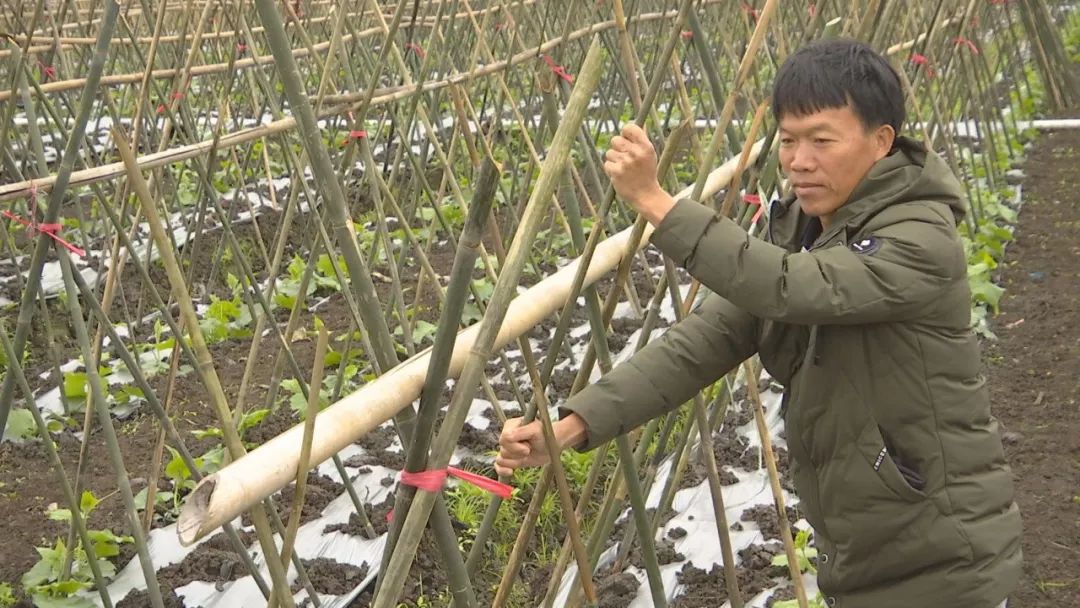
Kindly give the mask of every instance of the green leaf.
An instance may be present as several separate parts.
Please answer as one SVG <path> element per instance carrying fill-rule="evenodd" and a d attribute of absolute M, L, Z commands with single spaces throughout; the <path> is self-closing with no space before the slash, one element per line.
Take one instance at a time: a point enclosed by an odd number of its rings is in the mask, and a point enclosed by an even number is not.
<path fill-rule="evenodd" d="M 86 598 L 69 595 L 82 588 L 89 588 L 89 584 L 85 584 L 72 581 L 68 581 L 64 583 L 56 583 L 45 588 L 45 592 L 32 593 L 31 598 L 36 608 L 92 608 L 96 605 Z M 73 585 L 77 587 L 72 591 L 68 591 L 66 595 L 53 595 L 53 593 L 61 594 Z"/>
<path fill-rule="evenodd" d="M 413 339 L 415 343 L 421 343 L 434 336 L 437 330 L 437 326 L 424 320 L 418 320 L 414 323 L 413 334 Z"/>
<path fill-rule="evenodd" d="M 11 409 L 6 427 L 3 434 L 4 438 L 27 439 L 37 436 L 37 428 L 33 416 L 30 411 L 24 408 Z"/>
<path fill-rule="evenodd" d="M 209 428 L 192 431 L 192 433 L 198 440 L 216 437 L 221 439 L 223 436 L 223 431 L 219 428 Z"/>
<path fill-rule="evenodd" d="M 196 464 L 204 475 L 208 475 L 218 471 L 221 467 L 224 457 L 225 451 L 224 446 L 217 446 L 204 453 L 200 458 L 196 459 Z M 193 479 L 186 482 L 192 488 L 196 485 Z"/>
<path fill-rule="evenodd" d="M 165 467 L 165 473 L 167 477 L 177 483 L 187 480 L 191 477 L 191 473 L 178 451 L 170 446 L 166 446 L 172 455 L 172 457 Z M 198 467 L 198 458 L 195 463 Z"/>
<path fill-rule="evenodd" d="M 64 508 L 59 508 L 48 511 L 49 520 L 70 522 L 72 518 L 71 510 Z"/>
<path fill-rule="evenodd" d="M 64 394 L 67 399 L 81 399 L 86 397 L 87 393 L 87 374 L 84 372 L 64 372 Z"/>
<path fill-rule="evenodd" d="M 241 434 L 248 429 L 258 425 L 269 414 L 271 410 L 267 408 L 262 408 L 244 414 L 239 425 L 239 431 Z"/>
<path fill-rule="evenodd" d="M 90 490 L 84 490 L 81 497 L 80 504 L 80 509 L 83 515 L 89 515 L 97 506 L 100 502 Z"/>
<path fill-rule="evenodd" d="M 10 608 L 15 605 L 16 601 L 13 593 L 13 589 L 9 583 L 0 583 L 0 608 Z"/>
<path fill-rule="evenodd" d="M 973 299 L 977 302 L 982 302 L 990 306 L 996 315 L 999 310 L 1000 300 L 1005 291 L 1002 287 L 996 285 L 987 278 L 981 278 L 968 281 L 971 290 Z"/>

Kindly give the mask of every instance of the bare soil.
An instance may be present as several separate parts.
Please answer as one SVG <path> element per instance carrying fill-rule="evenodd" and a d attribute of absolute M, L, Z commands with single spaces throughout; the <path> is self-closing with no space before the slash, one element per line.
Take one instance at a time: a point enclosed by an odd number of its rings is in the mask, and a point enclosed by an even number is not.
<path fill-rule="evenodd" d="M 1002 424 L 1006 454 L 1013 471 L 1017 498 L 1024 523 L 1024 577 L 1009 601 L 1010 607 L 1037 608 L 1080 606 L 1080 480 L 1080 201 L 1075 197 L 1080 185 L 1080 131 L 1059 131 L 1041 137 L 1025 164 L 1024 203 L 1013 243 L 1008 246 L 1000 280 L 1006 289 L 999 315 L 993 319 L 993 330 L 999 339 L 984 346 L 994 413 Z"/>

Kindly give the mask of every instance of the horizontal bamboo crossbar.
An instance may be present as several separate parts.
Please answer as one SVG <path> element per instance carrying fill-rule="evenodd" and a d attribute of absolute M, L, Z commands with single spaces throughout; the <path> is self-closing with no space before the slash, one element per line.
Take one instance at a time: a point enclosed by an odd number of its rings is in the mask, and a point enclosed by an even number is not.
<path fill-rule="evenodd" d="M 286 486 L 297 474 L 303 427 L 302 423 L 277 436 L 202 481 L 186 500 L 178 521 L 177 530 L 182 543 L 188 545 L 242 514 L 263 498 Z M 354 441 L 392 418 L 395 414 L 418 398 L 424 383 L 431 353 L 430 347 L 320 412 L 316 422 L 309 465 L 314 466 L 328 459 Z M 581 262 L 580 257 L 538 283 L 512 301 L 494 346 L 497 350 L 512 342 L 562 307 L 568 298 L 576 272 Z M 629 227 L 598 244 L 585 278 L 585 286 L 591 285 L 616 267 L 627 252 L 635 228 Z M 458 332 L 448 376 L 457 378 L 479 334 L 480 323 Z M 732 158 L 709 174 L 704 194 L 710 196 L 729 184 L 739 163 L 739 158 Z M 638 246 L 639 250 L 647 244 L 654 228 L 648 224 Z M 763 140 L 752 146 L 749 162 L 754 162 L 763 147 Z M 692 188 L 687 188 L 676 196 L 689 197 Z"/>
<path fill-rule="evenodd" d="M 477 79 L 539 57 L 562 44 L 615 27 L 615 22 L 611 20 L 594 24 L 514 55 L 508 59 L 481 66 L 471 71 L 435 81 L 429 81 L 415 85 L 388 88 L 377 90 L 371 105 L 379 105 Z M 212 139 L 138 157 L 139 167 L 144 170 L 191 159 L 207 152 L 214 144 Z M 217 148 L 222 150 L 257 139 L 294 129 L 296 120 L 290 116 L 260 126 L 243 129 L 223 136 L 217 143 Z M 121 161 L 72 172 L 70 182 L 70 187 L 79 187 L 117 178 L 126 172 Z M 39 191 L 50 189 L 56 180 L 55 174 L 36 180 L 28 180 L 0 186 L 0 202 L 27 196 L 33 186 Z M 319 113 L 321 117 L 340 115 L 356 109 L 364 93 L 328 96 L 324 100 L 328 107 Z M 676 11 L 641 14 L 635 18 L 639 21 L 651 21 L 675 17 Z M 268 63 L 273 61 L 271 56 L 262 59 Z M 713 4 L 722 0 L 704 0 Z M 104 77 L 101 84 L 106 84 L 108 77 Z"/>

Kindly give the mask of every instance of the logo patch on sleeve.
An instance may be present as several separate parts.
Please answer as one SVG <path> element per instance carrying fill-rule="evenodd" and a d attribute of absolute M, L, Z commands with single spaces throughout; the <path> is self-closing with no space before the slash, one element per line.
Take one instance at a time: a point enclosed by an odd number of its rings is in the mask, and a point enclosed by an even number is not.
<path fill-rule="evenodd" d="M 849 248 L 854 252 L 858 254 L 866 254 L 866 255 L 874 253 L 880 248 L 881 242 L 877 237 L 871 235 L 867 237 L 854 241 L 849 244 Z"/>

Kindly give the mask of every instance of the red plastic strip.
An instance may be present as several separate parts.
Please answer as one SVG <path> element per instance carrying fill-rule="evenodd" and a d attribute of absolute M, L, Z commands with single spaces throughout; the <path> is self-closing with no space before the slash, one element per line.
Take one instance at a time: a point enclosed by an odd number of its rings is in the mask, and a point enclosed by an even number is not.
<path fill-rule="evenodd" d="M 437 492 L 441 491 L 448 475 L 459 479 L 504 499 L 509 499 L 512 495 L 514 488 L 511 486 L 478 474 L 452 467 L 442 470 L 431 470 L 412 473 L 404 470 L 400 474 L 400 483 L 430 492 Z"/>
<path fill-rule="evenodd" d="M 86 251 L 76 246 L 59 236 L 58 232 L 62 229 L 62 225 L 58 223 L 39 224 L 16 215 L 5 209 L 0 215 L 15 221 L 27 227 L 31 236 L 35 234 L 43 234 L 48 236 L 61 245 L 79 257 L 85 257 Z"/>
<path fill-rule="evenodd" d="M 966 45 L 970 50 L 974 54 L 979 54 L 978 48 L 973 41 L 965 37 L 961 36 L 954 37 L 954 43 L 957 45 Z"/>
<path fill-rule="evenodd" d="M 760 196 L 756 194 L 747 194 L 742 197 L 745 203 L 758 206 L 758 209 L 752 218 L 751 223 L 755 224 L 759 221 L 763 214 L 765 209 Z"/>
<path fill-rule="evenodd" d="M 935 69 L 931 66 L 930 61 L 925 55 L 914 53 L 911 58 L 912 63 L 922 67 L 926 70 L 927 77 L 932 78 L 935 76 Z"/>
<path fill-rule="evenodd" d="M 55 66 L 49 65 L 39 61 L 38 64 L 42 71 L 43 78 L 46 80 L 56 80 L 56 70 Z"/>
<path fill-rule="evenodd" d="M 574 76 L 566 72 L 564 67 L 555 63 L 553 59 L 549 55 L 545 54 L 542 57 L 545 62 L 554 74 L 571 84 L 573 84 Z"/>

